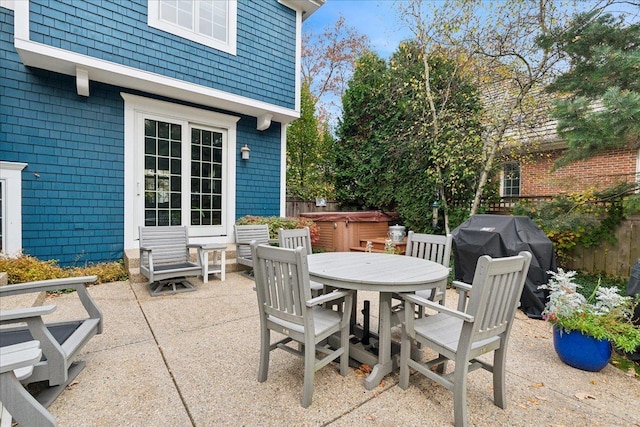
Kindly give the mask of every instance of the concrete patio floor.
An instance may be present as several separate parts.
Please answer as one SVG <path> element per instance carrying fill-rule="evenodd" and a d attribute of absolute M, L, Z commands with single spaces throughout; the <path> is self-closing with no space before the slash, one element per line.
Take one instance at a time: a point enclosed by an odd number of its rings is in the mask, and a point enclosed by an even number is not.
<path fill-rule="evenodd" d="M 258 309 L 252 281 L 237 273 L 228 273 L 225 283 L 213 278 L 206 284 L 193 278 L 197 291 L 157 297 L 150 296 L 143 283 L 119 282 L 92 286 L 89 291 L 104 313 L 104 333 L 93 338 L 84 348 L 81 358 L 88 365 L 49 408 L 60 426 L 416 426 L 447 426 L 453 423 L 452 393 L 414 374 L 406 391 L 398 388 L 398 373 L 388 375 L 376 390 L 367 391 L 363 385 L 363 373 L 351 368 L 348 377 L 341 377 L 333 364 L 317 372 L 312 406 L 305 410 L 300 405 L 302 386 L 302 360 L 282 351 L 272 352 L 268 380 L 262 384 L 257 382 L 259 351 Z M 469 374 L 468 391 L 469 426 L 640 426 L 640 381 L 609 365 L 599 373 L 584 372 L 563 364 L 554 353 L 550 327 L 540 320 L 531 320 L 519 311 L 511 337 L 507 367 L 507 410 L 493 406 L 490 374 L 481 370 Z M 47 298 L 59 307 L 52 317 L 64 318 L 81 309 L 74 294 Z M 455 306 L 456 296 L 450 293 L 447 305 Z M 375 299 L 375 295 L 361 295 L 359 299 Z"/>

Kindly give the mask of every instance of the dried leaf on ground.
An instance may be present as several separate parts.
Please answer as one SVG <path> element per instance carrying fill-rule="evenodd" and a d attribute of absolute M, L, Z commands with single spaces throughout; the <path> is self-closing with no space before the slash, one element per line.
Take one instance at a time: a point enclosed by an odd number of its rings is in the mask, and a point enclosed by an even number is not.
<path fill-rule="evenodd" d="M 582 392 L 575 394 L 575 397 L 580 400 L 591 399 L 596 400 L 595 396 L 592 395 L 588 393 Z"/>

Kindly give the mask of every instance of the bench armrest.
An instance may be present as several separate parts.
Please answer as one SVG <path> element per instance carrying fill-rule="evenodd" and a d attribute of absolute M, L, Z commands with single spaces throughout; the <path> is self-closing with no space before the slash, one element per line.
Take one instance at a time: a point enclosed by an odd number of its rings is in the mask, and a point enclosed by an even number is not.
<path fill-rule="evenodd" d="M 40 359 L 43 351 L 39 348 L 39 341 L 30 341 L 27 343 L 22 343 L 3 347 L 2 356 L 0 359 L 0 373 L 8 372 L 17 369 L 35 365 Z"/>
<path fill-rule="evenodd" d="M 97 276 L 92 276 L 85 276 L 65 278 L 48 280 L 0 286 L 0 297 L 7 296 L 24 294 L 34 292 L 51 291 L 67 289 L 74 289 L 90 318 L 100 319 L 100 324 L 98 329 L 98 333 L 102 333 L 103 326 L 102 321 L 103 317 L 101 311 L 86 289 L 85 284 L 97 281 Z"/>

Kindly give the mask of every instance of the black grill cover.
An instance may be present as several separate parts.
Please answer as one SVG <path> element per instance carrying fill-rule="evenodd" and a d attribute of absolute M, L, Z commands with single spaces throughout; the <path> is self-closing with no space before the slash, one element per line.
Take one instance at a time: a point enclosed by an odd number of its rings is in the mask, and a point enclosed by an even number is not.
<path fill-rule="evenodd" d="M 544 232 L 527 216 L 479 215 L 472 217 L 453 231 L 453 242 L 455 278 L 466 283 L 472 283 L 477 261 L 479 257 L 486 254 L 492 257 L 501 257 L 517 255 L 521 251 L 531 251 L 532 259 L 526 283 L 520 300 L 521 304 L 520 308 L 528 317 L 540 319 L 549 293 L 544 290 L 538 290 L 538 286 L 548 283 L 547 271 L 557 271 L 556 260 L 552 243 Z"/>

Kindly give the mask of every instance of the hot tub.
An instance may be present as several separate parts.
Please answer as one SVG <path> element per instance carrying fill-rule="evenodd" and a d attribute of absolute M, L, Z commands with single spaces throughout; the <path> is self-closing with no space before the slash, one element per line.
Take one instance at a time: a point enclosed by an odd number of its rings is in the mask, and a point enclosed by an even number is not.
<path fill-rule="evenodd" d="M 318 225 L 319 229 L 320 238 L 319 242 L 314 244 L 314 248 L 321 249 L 333 252 L 345 252 L 350 251 L 350 248 L 360 246 L 360 242 L 380 238 L 387 237 L 389 222 L 398 220 L 398 214 L 394 212 L 368 211 L 356 211 L 354 212 L 313 212 L 301 213 L 299 216 L 313 220 Z"/>

